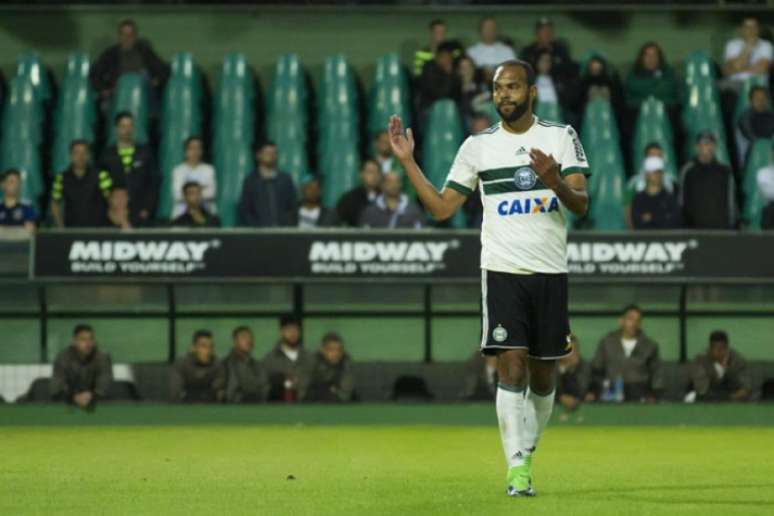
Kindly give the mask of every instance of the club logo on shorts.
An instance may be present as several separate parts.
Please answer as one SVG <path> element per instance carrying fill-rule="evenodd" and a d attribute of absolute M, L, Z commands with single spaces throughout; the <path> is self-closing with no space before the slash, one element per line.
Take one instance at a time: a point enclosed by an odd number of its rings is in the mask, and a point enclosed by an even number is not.
<path fill-rule="evenodd" d="M 514 175 L 514 182 L 517 187 L 522 190 L 528 190 L 534 187 L 536 183 L 537 179 L 536 173 L 529 167 L 522 167 L 517 169 Z"/>
<path fill-rule="evenodd" d="M 506 329 L 499 324 L 492 332 L 493 339 L 497 342 L 503 342 L 508 338 L 508 333 Z"/>

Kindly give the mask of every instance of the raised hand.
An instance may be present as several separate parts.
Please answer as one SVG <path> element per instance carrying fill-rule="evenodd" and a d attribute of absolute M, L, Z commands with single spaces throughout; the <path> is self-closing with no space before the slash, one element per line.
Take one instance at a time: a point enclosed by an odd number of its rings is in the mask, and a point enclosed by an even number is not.
<path fill-rule="evenodd" d="M 561 177 L 559 171 L 559 166 L 551 155 L 547 155 L 540 150 L 534 148 L 530 150 L 531 166 L 542 182 L 547 188 L 554 189 L 558 187 L 561 182 Z"/>
<path fill-rule="evenodd" d="M 414 141 L 412 130 L 409 128 L 404 132 L 402 121 L 400 117 L 394 115 L 390 117 L 388 129 L 391 147 L 394 155 L 401 161 L 409 160 L 413 157 Z"/>

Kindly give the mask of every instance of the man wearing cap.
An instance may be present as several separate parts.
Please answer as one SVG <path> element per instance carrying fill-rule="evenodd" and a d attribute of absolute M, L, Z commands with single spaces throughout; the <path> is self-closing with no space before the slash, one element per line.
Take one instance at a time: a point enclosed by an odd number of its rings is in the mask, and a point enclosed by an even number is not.
<path fill-rule="evenodd" d="M 335 211 L 322 205 L 321 198 L 321 186 L 319 178 L 309 175 L 301 180 L 301 201 L 298 210 L 298 227 L 304 229 L 314 229 L 318 227 L 331 227 L 337 225 L 337 219 Z"/>
<path fill-rule="evenodd" d="M 683 167 L 680 176 L 680 186 L 683 221 L 685 228 L 702 229 L 733 229 L 737 222 L 737 215 L 735 181 L 730 167 L 717 161 L 715 155 L 716 141 L 713 133 L 706 131 L 698 135 L 696 147 L 696 156 Z"/>
<path fill-rule="evenodd" d="M 774 229 L 774 165 L 769 165 L 758 170 L 756 176 L 757 184 L 763 207 L 761 217 L 761 229 Z M 774 147 L 772 147 L 772 163 L 774 163 Z"/>
<path fill-rule="evenodd" d="M 202 186 L 198 182 L 192 181 L 187 181 L 182 188 L 182 192 L 186 207 L 185 212 L 172 221 L 172 226 L 195 228 L 205 228 L 220 227 L 220 220 L 217 216 L 210 214 L 204 206 Z"/>
<path fill-rule="evenodd" d="M 293 402 L 303 400 L 306 396 L 314 361 L 312 355 L 303 347 L 300 320 L 291 314 L 280 317 L 280 338 L 275 347 L 265 355 L 262 361 L 269 377 L 269 390 L 268 401 L 274 401 Z"/>
<path fill-rule="evenodd" d="M 631 204 L 631 224 L 634 229 L 675 229 L 680 227 L 680 211 L 676 196 L 664 187 L 664 163 L 663 158 L 656 156 L 647 157 L 644 163 L 645 183 L 645 188 L 635 194 Z"/>

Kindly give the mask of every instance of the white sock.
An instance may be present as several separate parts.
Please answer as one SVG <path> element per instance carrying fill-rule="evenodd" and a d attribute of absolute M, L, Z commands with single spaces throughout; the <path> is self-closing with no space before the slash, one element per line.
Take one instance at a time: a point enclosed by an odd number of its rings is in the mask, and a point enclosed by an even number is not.
<path fill-rule="evenodd" d="M 555 391 L 553 390 L 547 395 L 542 396 L 527 388 L 524 409 L 525 418 L 524 433 L 524 439 L 523 446 L 526 453 L 531 453 L 534 451 L 551 415 L 554 403 Z"/>
<path fill-rule="evenodd" d="M 515 386 L 498 384 L 496 395 L 496 409 L 501 437 L 503 449 L 508 467 L 521 466 L 524 462 L 524 453 L 522 449 L 522 441 L 525 418 L 525 386 Z"/>

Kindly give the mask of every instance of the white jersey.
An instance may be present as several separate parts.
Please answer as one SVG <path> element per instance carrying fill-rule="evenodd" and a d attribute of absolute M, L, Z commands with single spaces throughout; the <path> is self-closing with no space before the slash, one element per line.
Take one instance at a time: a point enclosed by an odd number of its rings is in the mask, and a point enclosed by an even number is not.
<path fill-rule="evenodd" d="M 575 173 L 589 175 L 587 159 L 577 134 L 572 127 L 544 121 L 535 117 L 532 126 L 523 134 L 509 133 L 498 123 L 487 130 L 467 138 L 460 147 L 445 185 L 466 195 L 472 194 L 478 184 L 483 207 L 481 268 L 493 271 L 522 274 L 567 272 L 566 229 L 566 210 L 552 190 L 545 187 L 530 166 L 530 149 L 537 148 L 560 164 L 562 177 Z"/>

